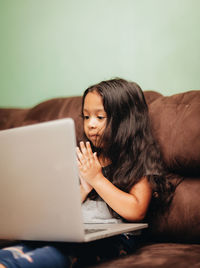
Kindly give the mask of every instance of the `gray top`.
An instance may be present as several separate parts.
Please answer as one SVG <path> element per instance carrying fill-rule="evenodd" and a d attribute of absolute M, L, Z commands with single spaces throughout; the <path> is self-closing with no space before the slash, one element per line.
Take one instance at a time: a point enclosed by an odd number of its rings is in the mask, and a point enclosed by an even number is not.
<path fill-rule="evenodd" d="M 100 199 L 94 200 L 87 199 L 82 205 L 82 208 L 84 223 L 119 223 L 123 220 L 114 218 L 110 212 L 106 204 L 103 200 L 99 198 Z"/>

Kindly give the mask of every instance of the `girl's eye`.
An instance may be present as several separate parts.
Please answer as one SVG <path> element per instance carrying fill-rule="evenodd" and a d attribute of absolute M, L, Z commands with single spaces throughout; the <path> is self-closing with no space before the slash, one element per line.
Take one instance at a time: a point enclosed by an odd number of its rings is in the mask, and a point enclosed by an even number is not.
<path fill-rule="evenodd" d="M 100 120 L 104 119 L 106 117 L 102 116 L 98 116 L 97 118 Z"/>
<path fill-rule="evenodd" d="M 88 118 L 89 120 L 89 116 L 85 115 L 83 115 L 83 119 L 87 120 Z"/>

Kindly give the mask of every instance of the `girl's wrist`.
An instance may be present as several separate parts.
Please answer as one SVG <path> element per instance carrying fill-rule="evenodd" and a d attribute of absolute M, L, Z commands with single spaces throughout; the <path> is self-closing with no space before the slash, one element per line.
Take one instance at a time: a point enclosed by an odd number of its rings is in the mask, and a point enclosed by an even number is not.
<path fill-rule="evenodd" d="M 94 178 L 93 178 L 91 186 L 92 184 L 93 188 L 97 188 L 101 183 L 104 178 L 105 180 L 105 178 L 102 173 L 97 174 Z"/>
<path fill-rule="evenodd" d="M 82 185 L 80 186 L 83 192 L 87 195 L 91 192 L 93 188 L 87 188 Z"/>
<path fill-rule="evenodd" d="M 82 204 L 87 198 L 88 195 L 92 189 L 90 190 L 87 189 L 87 190 L 81 185 L 80 185 L 81 199 Z"/>

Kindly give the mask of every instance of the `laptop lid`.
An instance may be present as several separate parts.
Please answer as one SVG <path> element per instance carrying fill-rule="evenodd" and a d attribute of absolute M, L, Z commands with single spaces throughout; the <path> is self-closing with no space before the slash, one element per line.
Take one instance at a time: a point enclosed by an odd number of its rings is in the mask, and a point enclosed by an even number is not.
<path fill-rule="evenodd" d="M 74 122 L 71 118 L 63 119 L 0 131 L 0 213 L 1 217 L 0 224 L 0 239 L 40 240 L 49 241 L 57 241 L 80 242 L 89 241 L 99 239 L 124 232 L 132 231 L 136 231 L 147 227 L 147 224 L 103 224 L 87 225 L 87 229 L 98 229 L 98 232 L 92 232 L 85 234 L 82 214 L 80 193 L 76 155 L 76 144 Z"/>
<path fill-rule="evenodd" d="M 72 119 L 62 119 L 0 131 L 0 213 L 1 217 L 0 224 L 0 239 L 7 239 L 53 240 L 78 241 L 83 240 L 84 233 L 82 221 L 81 205 L 75 150 L 76 145 L 75 136 L 74 123 Z"/>

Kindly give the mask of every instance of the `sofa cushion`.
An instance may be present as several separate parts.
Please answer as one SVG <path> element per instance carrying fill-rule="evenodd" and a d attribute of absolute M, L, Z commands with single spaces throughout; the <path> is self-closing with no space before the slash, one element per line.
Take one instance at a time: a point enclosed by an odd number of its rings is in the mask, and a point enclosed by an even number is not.
<path fill-rule="evenodd" d="M 177 186 L 174 197 L 169 210 L 162 214 L 159 213 L 158 215 L 149 219 L 149 227 L 146 231 L 146 233 L 149 237 L 151 241 L 179 242 L 200 243 L 200 204 L 199 200 L 200 186 L 200 178 L 187 177 Z"/>
<path fill-rule="evenodd" d="M 22 125 L 25 117 L 29 109 L 13 108 L 0 108 L 0 130 L 2 130 L 17 127 Z"/>
<path fill-rule="evenodd" d="M 81 106 L 82 98 L 79 96 L 75 97 L 57 98 L 52 99 L 42 102 L 36 106 L 29 110 L 24 120 L 23 125 L 26 125 L 31 123 L 32 122 L 36 123 L 37 122 L 42 122 L 54 120 L 64 118 L 70 117 L 70 118 L 74 119 L 75 123 L 77 139 L 77 142 L 84 140 L 83 127 L 82 119 L 81 114 Z"/>
<path fill-rule="evenodd" d="M 144 93 L 145 99 L 147 104 L 149 105 L 153 102 L 160 97 L 164 96 L 160 93 L 155 91 L 150 90 L 148 91 L 144 91 Z"/>
<path fill-rule="evenodd" d="M 112 267 L 121 268 L 166 268 L 173 267 L 180 268 L 199 267 L 200 259 L 200 245 L 192 244 L 191 245 L 187 244 L 162 243 L 161 243 L 155 244 L 148 244 L 138 248 L 135 252 L 127 256 L 104 262 L 94 265 L 90 266 L 90 268 L 114 268 Z"/>
<path fill-rule="evenodd" d="M 187 92 L 178 94 L 167 97 L 162 96 L 158 98 L 149 105 L 150 118 L 152 123 L 153 132 L 160 145 L 161 150 L 165 161 L 168 167 L 174 172 L 185 175 L 200 175 L 200 91 L 189 91 Z"/>

